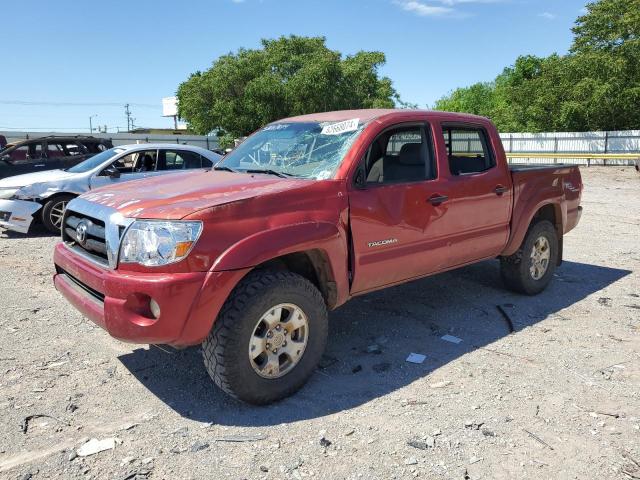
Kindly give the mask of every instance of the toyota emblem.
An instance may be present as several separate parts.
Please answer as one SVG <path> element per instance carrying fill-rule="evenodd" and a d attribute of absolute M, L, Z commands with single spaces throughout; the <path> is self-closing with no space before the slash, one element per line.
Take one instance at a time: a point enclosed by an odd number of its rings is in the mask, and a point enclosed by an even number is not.
<path fill-rule="evenodd" d="M 83 245 L 86 239 L 87 228 L 88 228 L 87 224 L 83 221 L 82 221 L 77 225 L 76 230 L 76 238 L 78 242 L 79 243 Z"/>

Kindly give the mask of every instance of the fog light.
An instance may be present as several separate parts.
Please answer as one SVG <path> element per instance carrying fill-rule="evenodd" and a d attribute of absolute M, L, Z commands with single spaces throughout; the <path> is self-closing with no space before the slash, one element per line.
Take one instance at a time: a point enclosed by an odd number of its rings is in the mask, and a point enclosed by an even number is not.
<path fill-rule="evenodd" d="M 150 299 L 149 305 L 151 312 L 154 317 L 154 318 L 158 319 L 160 315 L 160 307 L 157 302 L 153 299 Z"/>

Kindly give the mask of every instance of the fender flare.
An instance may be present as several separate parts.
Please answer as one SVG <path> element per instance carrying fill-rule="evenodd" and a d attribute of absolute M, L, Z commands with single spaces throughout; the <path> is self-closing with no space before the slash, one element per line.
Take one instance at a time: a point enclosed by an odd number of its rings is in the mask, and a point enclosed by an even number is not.
<path fill-rule="evenodd" d="M 212 267 L 212 271 L 225 271 L 252 268 L 269 261 L 289 254 L 314 251 L 322 252 L 327 261 L 336 288 L 336 306 L 345 302 L 349 294 L 348 271 L 348 254 L 347 235 L 339 226 L 328 222 L 304 222 L 259 232 L 241 240 L 227 249 L 217 258 Z"/>
<path fill-rule="evenodd" d="M 526 216 L 519 215 L 520 220 L 516 226 L 512 228 L 510 237 L 506 246 L 501 255 L 506 256 L 512 255 L 519 249 L 532 222 L 536 214 L 543 208 L 550 205 L 554 208 L 555 218 L 555 226 L 561 243 L 564 230 L 564 226 L 566 223 L 566 206 L 564 209 L 561 199 L 545 199 L 537 203 L 531 209 L 527 209 Z"/>

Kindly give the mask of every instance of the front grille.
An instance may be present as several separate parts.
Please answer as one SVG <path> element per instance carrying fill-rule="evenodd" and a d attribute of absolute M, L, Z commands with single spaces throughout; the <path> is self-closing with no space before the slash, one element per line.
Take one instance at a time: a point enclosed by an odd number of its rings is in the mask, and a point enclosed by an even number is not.
<path fill-rule="evenodd" d="M 64 226 L 62 234 L 63 240 L 72 248 L 102 264 L 108 265 L 108 260 L 105 229 L 105 225 L 104 221 L 78 212 L 67 209 L 64 221 Z M 84 238 L 79 238 L 80 234 L 78 228 L 83 224 Z"/>

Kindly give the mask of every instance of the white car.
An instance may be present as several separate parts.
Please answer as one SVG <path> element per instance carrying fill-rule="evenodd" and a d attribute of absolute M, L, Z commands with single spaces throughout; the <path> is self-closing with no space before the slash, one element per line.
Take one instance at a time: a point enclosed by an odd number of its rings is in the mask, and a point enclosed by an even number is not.
<path fill-rule="evenodd" d="M 0 227 L 26 234 L 34 219 L 41 220 L 44 226 L 53 233 L 59 233 L 66 204 L 75 197 L 90 190 L 116 183 L 191 169 L 210 168 L 220 160 L 221 155 L 199 147 L 175 144 L 139 144 L 115 147 L 100 153 L 79 164 L 65 170 L 53 170 L 14 176 L 0 180 Z"/>

